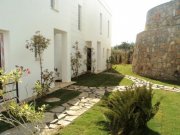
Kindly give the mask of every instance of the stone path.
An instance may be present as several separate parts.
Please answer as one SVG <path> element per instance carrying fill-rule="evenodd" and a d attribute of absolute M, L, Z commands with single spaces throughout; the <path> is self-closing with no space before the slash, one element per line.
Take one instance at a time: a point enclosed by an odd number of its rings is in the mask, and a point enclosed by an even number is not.
<path fill-rule="evenodd" d="M 157 84 L 152 83 L 143 79 L 141 79 L 131 76 L 127 75 L 124 77 L 132 81 L 133 81 L 136 86 L 142 86 L 146 85 L 147 86 L 152 85 L 152 88 L 155 89 L 159 89 L 175 92 L 180 92 L 180 88 L 176 87 L 167 86 L 163 85 Z"/>
<path fill-rule="evenodd" d="M 68 87 L 67 86 L 67 90 L 79 91 L 82 92 L 79 96 L 67 102 L 62 105 L 55 108 L 54 108 L 45 114 L 46 116 L 47 114 L 46 121 L 47 125 L 42 133 L 42 135 L 48 134 L 49 132 L 53 133 L 51 132 L 55 129 L 69 125 L 72 121 L 78 117 L 90 108 L 99 101 L 104 94 L 106 89 L 108 91 L 114 90 L 112 89 L 115 87 L 106 87 L 108 88 L 102 87 L 88 87 L 82 86 L 72 85 Z M 55 119 L 52 118 L 55 117 Z M 49 121 L 48 119 L 49 117 Z"/>

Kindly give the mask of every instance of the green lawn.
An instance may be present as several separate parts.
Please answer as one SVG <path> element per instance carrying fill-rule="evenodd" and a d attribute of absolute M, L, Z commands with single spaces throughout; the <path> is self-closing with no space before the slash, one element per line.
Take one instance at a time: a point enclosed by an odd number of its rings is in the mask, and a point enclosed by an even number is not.
<path fill-rule="evenodd" d="M 161 98 L 163 98 L 161 102 L 160 109 L 156 116 L 148 123 L 148 127 L 149 127 L 144 135 L 180 135 L 180 106 L 180 93 L 176 93 L 159 90 L 156 90 L 155 93 L 153 100 L 155 101 Z M 63 129 L 60 130 L 58 135 L 109 135 L 109 133 L 105 125 L 106 125 L 106 120 L 103 114 L 104 109 L 101 105 L 101 101 L 98 103 L 93 107 L 74 121 L 73 123 Z"/>
<path fill-rule="evenodd" d="M 129 65 L 123 64 L 119 65 L 115 65 L 114 64 L 113 69 L 123 75 L 129 75 L 139 78 L 144 79 L 150 82 L 163 85 L 176 87 L 180 87 L 180 82 L 169 81 L 165 81 L 152 79 L 145 77 L 143 77 L 139 75 L 132 72 L 132 67 L 129 63 Z"/>
<path fill-rule="evenodd" d="M 119 74 L 115 75 L 111 74 L 108 74 L 105 72 L 98 74 L 86 74 L 82 75 L 76 79 L 74 79 L 72 80 L 77 82 L 76 85 L 86 86 L 91 87 L 97 87 L 108 86 L 112 86 L 123 85 L 128 86 L 133 84 L 133 82 L 125 78 L 124 77 L 123 75 Z"/>

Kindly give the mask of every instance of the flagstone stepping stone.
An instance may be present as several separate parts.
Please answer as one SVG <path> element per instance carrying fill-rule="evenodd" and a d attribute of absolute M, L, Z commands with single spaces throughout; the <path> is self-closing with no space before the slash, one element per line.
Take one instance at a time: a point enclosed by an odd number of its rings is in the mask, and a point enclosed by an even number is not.
<path fill-rule="evenodd" d="M 64 126 L 66 126 L 70 124 L 71 122 L 70 121 L 60 120 L 60 122 L 59 120 L 57 124 Z"/>
<path fill-rule="evenodd" d="M 103 90 L 98 90 L 97 89 L 96 94 L 100 95 L 104 95 L 105 91 Z"/>
<path fill-rule="evenodd" d="M 49 127 L 49 129 L 55 129 L 57 126 L 57 124 L 50 124 Z"/>
<path fill-rule="evenodd" d="M 71 122 L 79 116 L 67 116 L 63 119 L 66 121 L 70 121 Z"/>
<path fill-rule="evenodd" d="M 70 110 L 78 110 L 82 108 L 81 106 L 73 106 L 68 109 Z"/>
<path fill-rule="evenodd" d="M 97 97 L 96 96 L 95 94 L 89 94 L 89 96 L 88 97 L 92 99 Z"/>
<path fill-rule="evenodd" d="M 62 113 L 65 109 L 65 107 L 63 106 L 58 106 L 50 110 L 50 112 L 57 113 Z"/>
<path fill-rule="evenodd" d="M 67 113 L 67 114 L 71 116 L 79 116 L 81 113 L 78 111 L 69 110 L 65 112 Z"/>
<path fill-rule="evenodd" d="M 50 97 L 52 98 L 47 98 L 46 97 L 45 102 L 49 103 L 56 102 L 60 101 L 60 99 L 55 97 Z"/>
<path fill-rule="evenodd" d="M 62 106 L 68 108 L 70 105 L 66 103 L 62 104 Z"/>
<path fill-rule="evenodd" d="M 100 101 L 100 99 L 98 98 L 94 98 L 96 99 L 93 99 L 90 101 L 96 103 Z"/>
<path fill-rule="evenodd" d="M 65 113 L 61 114 L 57 116 L 59 120 L 65 117 L 66 115 L 67 117 L 67 114 L 63 114 Z"/>
<path fill-rule="evenodd" d="M 86 92 L 84 92 L 79 95 L 80 98 L 85 97 L 83 98 L 88 97 L 89 94 Z"/>
<path fill-rule="evenodd" d="M 88 102 L 90 100 L 86 98 L 85 99 L 81 99 L 81 102 L 84 103 Z"/>
<path fill-rule="evenodd" d="M 49 123 L 54 120 L 55 114 L 50 112 L 45 112 L 44 116 L 45 116 L 43 120 L 44 123 Z"/>
<path fill-rule="evenodd" d="M 77 103 L 78 101 L 79 103 L 79 99 L 74 99 L 67 102 L 67 103 L 71 105 L 73 105 Z"/>

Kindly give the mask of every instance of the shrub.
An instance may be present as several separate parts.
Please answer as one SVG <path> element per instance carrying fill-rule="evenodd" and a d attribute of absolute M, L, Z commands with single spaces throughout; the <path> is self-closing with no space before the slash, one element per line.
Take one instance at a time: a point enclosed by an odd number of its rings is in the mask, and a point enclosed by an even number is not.
<path fill-rule="evenodd" d="M 157 112 L 159 108 L 160 102 L 155 103 L 155 105 L 152 105 L 153 92 L 151 86 L 149 89 L 145 86 L 143 87 L 129 88 L 125 91 L 122 92 L 118 91 L 112 93 L 104 102 L 107 109 L 104 113 L 107 119 L 108 119 L 109 127 L 113 135 L 120 135 L 118 134 L 125 135 L 133 135 L 136 131 L 136 133 L 143 130 L 146 126 L 148 121 L 153 118 L 153 117 Z"/>

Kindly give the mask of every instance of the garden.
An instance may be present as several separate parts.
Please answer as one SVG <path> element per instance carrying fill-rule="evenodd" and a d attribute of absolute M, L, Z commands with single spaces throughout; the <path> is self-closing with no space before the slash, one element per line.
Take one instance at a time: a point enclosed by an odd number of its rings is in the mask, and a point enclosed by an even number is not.
<path fill-rule="evenodd" d="M 180 118 L 179 114 L 180 110 L 179 107 L 180 103 L 179 101 L 180 97 L 180 93 L 168 91 L 160 90 L 153 90 L 153 94 L 152 103 L 153 104 L 160 102 L 159 109 L 154 117 L 149 121 L 148 120 L 147 127 L 143 132 L 144 133 L 137 133 L 137 135 L 179 135 L 180 130 L 179 126 L 180 122 Z M 107 95 L 105 95 L 100 102 L 99 102 L 95 105 L 89 110 L 81 116 L 78 118 L 68 126 L 60 130 L 59 131 L 59 135 L 90 135 L 94 134 L 101 135 L 108 135 L 112 132 L 111 131 L 108 125 L 108 120 L 105 116 L 103 112 L 107 112 L 106 111 L 107 108 L 103 105 L 104 103 L 103 98 L 107 99 Z M 130 75 L 142 78 L 142 77 L 132 73 L 131 66 L 132 65 L 117 65 L 113 66 L 114 71 L 118 72 L 118 74 L 123 75 Z M 98 81 L 94 81 L 94 84 L 92 81 L 91 76 L 82 76 L 82 79 L 81 77 L 77 80 L 76 80 L 78 85 L 96 86 L 98 85 Z M 161 84 L 168 86 L 175 86 L 169 82 L 162 82 L 158 80 L 154 80 L 147 78 L 143 77 L 143 79 L 145 79 L 151 82 Z M 122 85 L 128 85 L 126 81 L 125 84 L 121 83 L 122 79 L 119 79 L 119 83 Z M 132 82 L 128 80 L 127 80 L 130 85 Z M 114 85 L 112 80 L 112 84 L 109 83 L 108 85 Z M 174 85 L 178 87 L 180 86 L 178 85 Z M 129 101 L 128 99 L 125 100 Z M 111 80 L 111 78 L 108 79 Z"/>
<path fill-rule="evenodd" d="M 81 54 L 78 49 L 78 41 L 74 47 L 75 53 L 71 58 L 73 77 L 75 77 L 71 80 L 77 83 L 55 91 L 50 91 L 54 81 L 54 76 L 58 74 L 58 70 L 50 71 L 47 69 L 43 69 L 42 53 L 48 46 L 50 41 L 37 32 L 26 44 L 26 48 L 36 54 L 35 57 L 39 59 L 40 76 L 40 80 L 35 81 L 33 89 L 33 97 L 27 101 L 19 102 L 18 92 L 16 97 L 11 97 L 7 98 L 8 93 L 16 90 L 9 91 L 7 85 L 10 84 L 18 90 L 18 82 L 21 82 L 21 77 L 30 75 L 30 70 L 18 65 L 14 70 L 7 73 L 2 70 L 0 72 L 1 89 L 0 94 L 1 107 L 2 111 L 0 113 L 0 134 L 26 134 L 30 135 L 35 134 L 46 134 L 69 135 L 90 135 L 94 134 L 99 135 L 168 135 L 179 135 L 180 129 L 179 125 L 180 123 L 179 109 L 180 103 L 180 85 L 176 82 L 156 80 L 140 76 L 132 72 L 132 66 L 125 64 L 114 65 L 110 68 L 103 72 L 98 74 L 94 74 L 95 67 L 92 67 L 92 73 L 89 72 L 79 76 L 79 69 L 81 65 Z"/>
<path fill-rule="evenodd" d="M 180 130 L 179 126 L 180 122 L 179 109 L 180 102 L 179 101 L 180 95 L 178 92 L 174 92 L 161 90 L 153 90 L 150 92 L 146 89 L 140 88 L 140 96 L 137 96 L 146 102 L 143 104 L 148 104 L 149 108 L 141 104 L 141 108 L 150 109 L 145 114 L 141 114 L 130 117 L 130 121 L 135 118 L 137 123 L 131 121 L 131 125 L 136 125 L 135 127 L 128 125 L 129 121 L 124 119 L 126 113 L 127 114 L 131 115 L 127 112 L 128 104 L 125 103 L 134 103 L 130 99 L 137 94 L 129 93 L 124 93 L 125 97 L 126 97 L 125 101 L 117 101 L 122 95 L 123 92 L 114 91 L 116 92 L 109 91 L 100 96 L 101 100 L 87 110 L 73 121 L 69 125 L 65 127 L 61 127 L 55 134 L 62 135 L 90 135 L 94 134 L 101 135 L 112 134 L 116 135 L 120 134 L 145 135 L 171 135 L 178 135 Z M 130 90 L 126 90 L 131 92 L 131 86 L 134 84 L 124 76 L 129 75 L 142 79 L 142 77 L 132 73 L 131 65 L 114 65 L 112 69 L 106 71 L 98 74 L 90 74 L 92 73 L 84 74 L 72 80 L 78 82 L 73 86 L 84 88 L 101 88 L 105 90 L 108 88 L 113 89 L 117 86 L 123 86 L 130 87 Z M 72 100 L 80 95 L 83 91 L 70 90 L 71 86 L 66 88 L 59 90 L 40 98 L 36 100 L 36 108 L 41 108 L 40 110 L 35 111 L 34 110 L 32 114 L 39 116 L 38 119 L 45 114 L 57 106 L 61 106 Z M 114 102 L 118 102 L 114 105 L 115 112 L 119 110 L 124 110 L 123 114 L 124 118 L 120 115 L 116 117 L 117 119 L 113 122 L 114 118 L 113 114 L 109 116 L 107 112 L 114 109 L 109 104 Z M 26 119 L 29 117 L 35 119 L 35 118 L 25 113 L 31 110 L 27 106 L 27 104 L 22 104 L 21 107 L 24 106 L 25 112 L 19 111 L 23 114 L 21 114 L 26 122 L 35 122 L 30 119 Z M 162 82 L 158 80 L 154 80 L 143 77 L 143 79 L 150 81 L 150 82 L 168 86 L 174 86 L 179 87 L 177 84 L 175 85 L 168 82 Z M 12 125 L 2 122 L 0 122 L 1 128 L 0 132 L 1 132 L 13 127 Z M 45 100 L 50 97 L 56 97 L 62 100 L 50 103 Z M 141 121 L 145 121 L 145 125 L 141 125 L 137 126 L 139 124 L 143 122 Z M 47 105 L 45 110 L 42 109 L 43 105 Z M 147 98 L 142 99 L 146 94 Z M 9 111 L 13 114 L 13 109 Z M 124 127 L 127 127 L 124 132 L 123 132 Z M 41 109 L 44 111 L 41 115 Z M 133 131 L 126 133 L 125 131 Z M 124 125 L 119 124 L 124 122 Z M 134 99 L 139 100 L 137 97 Z M 114 99 L 111 98 L 114 96 Z M 16 105 L 16 109 L 18 108 Z M 24 117 L 29 116 L 26 118 Z M 112 124 L 115 123 L 115 125 Z"/>

